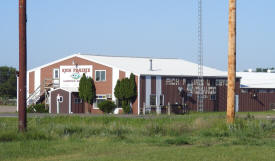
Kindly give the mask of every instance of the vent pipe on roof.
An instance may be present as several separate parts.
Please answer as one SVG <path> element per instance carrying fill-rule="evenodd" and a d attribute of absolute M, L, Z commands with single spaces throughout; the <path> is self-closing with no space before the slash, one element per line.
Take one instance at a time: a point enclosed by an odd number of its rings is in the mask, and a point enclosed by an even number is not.
<path fill-rule="evenodd" d="M 150 71 L 154 70 L 153 69 L 152 64 L 152 59 L 148 60 L 150 61 Z"/>

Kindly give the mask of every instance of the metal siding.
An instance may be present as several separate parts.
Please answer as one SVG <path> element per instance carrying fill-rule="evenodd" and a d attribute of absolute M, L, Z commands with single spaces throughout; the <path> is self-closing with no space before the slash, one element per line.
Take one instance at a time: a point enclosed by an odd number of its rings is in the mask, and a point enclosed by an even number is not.
<path fill-rule="evenodd" d="M 156 88 L 157 102 L 157 106 L 161 105 L 160 104 L 160 96 L 162 93 L 162 80 L 161 82 L 162 78 L 161 76 L 156 76 Z"/>
<path fill-rule="evenodd" d="M 250 92 L 248 93 L 240 93 L 239 98 L 240 103 L 239 104 L 239 110 L 240 112 L 255 111 L 267 111 L 271 109 L 271 104 L 274 103 L 275 103 L 275 93 L 262 93 L 256 92 L 257 97 L 255 98 L 252 97 L 252 94 L 255 92 Z M 250 89 L 250 91 L 256 90 L 254 89 Z"/>
<path fill-rule="evenodd" d="M 156 94 L 156 77 L 155 76 L 151 76 L 151 94 Z"/>
<path fill-rule="evenodd" d="M 164 95 L 164 105 L 167 105 L 169 101 L 171 103 L 169 104 L 181 103 L 182 99 L 178 91 L 178 87 L 183 87 L 184 91 L 184 100 L 185 102 L 191 110 L 196 111 L 197 109 L 197 105 L 196 101 L 197 99 L 197 95 L 193 93 L 191 97 L 187 97 L 187 84 L 188 80 L 191 81 L 195 79 L 197 79 L 197 77 L 164 77 L 163 75 L 162 79 L 162 83 L 161 88 L 162 86 L 162 92 Z M 216 100 L 210 100 L 210 95 L 206 95 L 209 97 L 204 100 L 204 111 L 226 111 L 227 91 L 227 86 L 216 86 Z M 166 85 L 166 82 L 165 82 L 167 78 L 175 78 L 179 79 L 179 84 L 177 85 Z M 237 79 L 236 86 L 236 94 L 239 94 L 239 83 L 240 85 L 239 79 Z M 226 78 L 209 78 L 205 77 L 204 79 L 213 80 L 211 81 L 216 81 L 216 79 L 221 79 L 226 80 Z M 183 79 L 186 79 L 186 82 L 183 86 Z"/>
<path fill-rule="evenodd" d="M 75 113 L 84 113 L 84 103 L 82 102 L 83 103 L 78 103 L 76 104 L 74 100 L 76 99 L 74 98 L 79 98 L 79 96 L 77 92 L 73 92 L 71 95 L 72 99 L 71 97 L 71 104 L 72 112 Z"/>
<path fill-rule="evenodd" d="M 146 93 L 145 95 L 146 97 L 146 106 L 150 106 L 150 102 L 151 88 L 151 76 L 147 76 L 145 77 L 146 81 L 146 91 L 145 89 Z"/>
<path fill-rule="evenodd" d="M 143 106 L 146 100 L 146 80 L 145 76 L 140 76 L 140 108 L 143 108 Z"/>
<path fill-rule="evenodd" d="M 51 97 L 51 113 L 57 113 L 57 103 L 56 98 L 58 94 L 61 96 L 63 96 L 63 102 L 61 102 L 59 108 L 60 106 L 60 108 L 59 112 L 62 113 L 69 113 L 69 92 L 65 91 L 61 89 L 57 89 L 59 90 L 52 91 L 51 94 L 50 99 Z"/>

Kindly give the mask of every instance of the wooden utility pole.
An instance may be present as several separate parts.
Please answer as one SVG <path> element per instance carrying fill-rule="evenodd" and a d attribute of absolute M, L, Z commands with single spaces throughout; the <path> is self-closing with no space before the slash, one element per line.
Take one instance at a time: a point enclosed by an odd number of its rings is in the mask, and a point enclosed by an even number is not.
<path fill-rule="evenodd" d="M 27 39 L 26 32 L 26 20 L 27 22 L 26 15 L 26 0 L 19 0 L 19 103 L 19 123 L 18 127 L 20 132 L 22 132 L 26 131 L 27 126 L 26 111 L 26 77 L 27 51 L 27 44 L 26 37 Z"/>
<path fill-rule="evenodd" d="M 235 118 L 235 91 L 236 71 L 236 0 L 229 0 L 229 25 L 228 44 L 228 81 L 227 100 L 227 122 L 229 123 L 233 123 Z"/>

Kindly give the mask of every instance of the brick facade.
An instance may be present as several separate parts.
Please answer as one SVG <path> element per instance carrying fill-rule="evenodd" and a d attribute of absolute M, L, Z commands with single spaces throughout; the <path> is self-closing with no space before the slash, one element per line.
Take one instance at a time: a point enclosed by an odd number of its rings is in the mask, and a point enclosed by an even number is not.
<path fill-rule="evenodd" d="M 95 77 L 95 70 L 106 70 L 106 81 L 100 82 L 95 81 L 96 90 L 97 94 L 111 94 L 112 92 L 112 68 L 106 66 L 90 61 L 77 57 L 73 57 L 48 66 L 41 68 L 41 77 L 40 81 L 41 85 L 43 85 L 45 79 L 52 79 L 53 77 L 53 69 L 60 68 L 60 66 L 69 65 L 67 66 L 72 65 L 72 63 L 73 61 L 79 65 L 92 65 L 93 67 L 93 80 Z M 44 87 L 42 86 L 41 91 L 43 91 Z"/>
<path fill-rule="evenodd" d="M 31 72 L 29 72 L 29 87 L 28 91 L 29 89 L 29 94 L 31 94 L 35 91 L 34 87 L 35 89 L 34 85 L 35 87 L 35 72 L 33 71 Z"/>

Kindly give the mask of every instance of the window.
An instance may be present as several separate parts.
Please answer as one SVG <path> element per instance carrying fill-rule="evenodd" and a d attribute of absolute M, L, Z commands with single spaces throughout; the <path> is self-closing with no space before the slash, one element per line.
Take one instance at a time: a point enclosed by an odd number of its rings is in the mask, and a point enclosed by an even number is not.
<path fill-rule="evenodd" d="M 79 104 L 82 103 L 82 99 L 78 98 L 75 98 L 74 101 L 75 104 Z"/>
<path fill-rule="evenodd" d="M 188 82 L 187 87 L 187 92 L 192 94 L 193 92 L 193 84 L 189 84 Z"/>
<path fill-rule="evenodd" d="M 156 106 L 156 96 L 157 95 L 153 94 L 151 95 L 150 96 L 150 105 L 152 106 Z"/>
<path fill-rule="evenodd" d="M 59 79 L 59 69 L 53 69 L 53 78 L 55 79 Z"/>
<path fill-rule="evenodd" d="M 106 70 L 96 70 L 95 73 L 96 81 L 105 81 L 106 79 Z"/>
<path fill-rule="evenodd" d="M 212 94 L 211 96 L 210 94 L 210 100 L 216 100 L 216 95 Z"/>
<path fill-rule="evenodd" d="M 106 95 L 97 95 L 96 98 L 95 106 L 94 109 L 98 109 L 98 104 L 106 100 L 107 100 L 107 99 Z"/>
<path fill-rule="evenodd" d="M 257 92 L 262 93 L 267 93 L 267 90 L 263 89 L 259 89 L 259 91 Z"/>
<path fill-rule="evenodd" d="M 212 79 L 210 81 L 210 85 L 211 87 L 216 86 L 216 80 Z"/>
<path fill-rule="evenodd" d="M 241 89 L 241 93 L 248 93 L 248 89 Z"/>
<path fill-rule="evenodd" d="M 58 99 L 58 102 L 63 102 L 63 96 L 60 96 L 56 99 Z"/>
<path fill-rule="evenodd" d="M 271 110 L 275 110 L 275 103 L 271 103 L 270 106 Z"/>
<path fill-rule="evenodd" d="M 216 86 L 227 86 L 227 80 L 219 79 L 217 79 L 216 82 Z"/>

